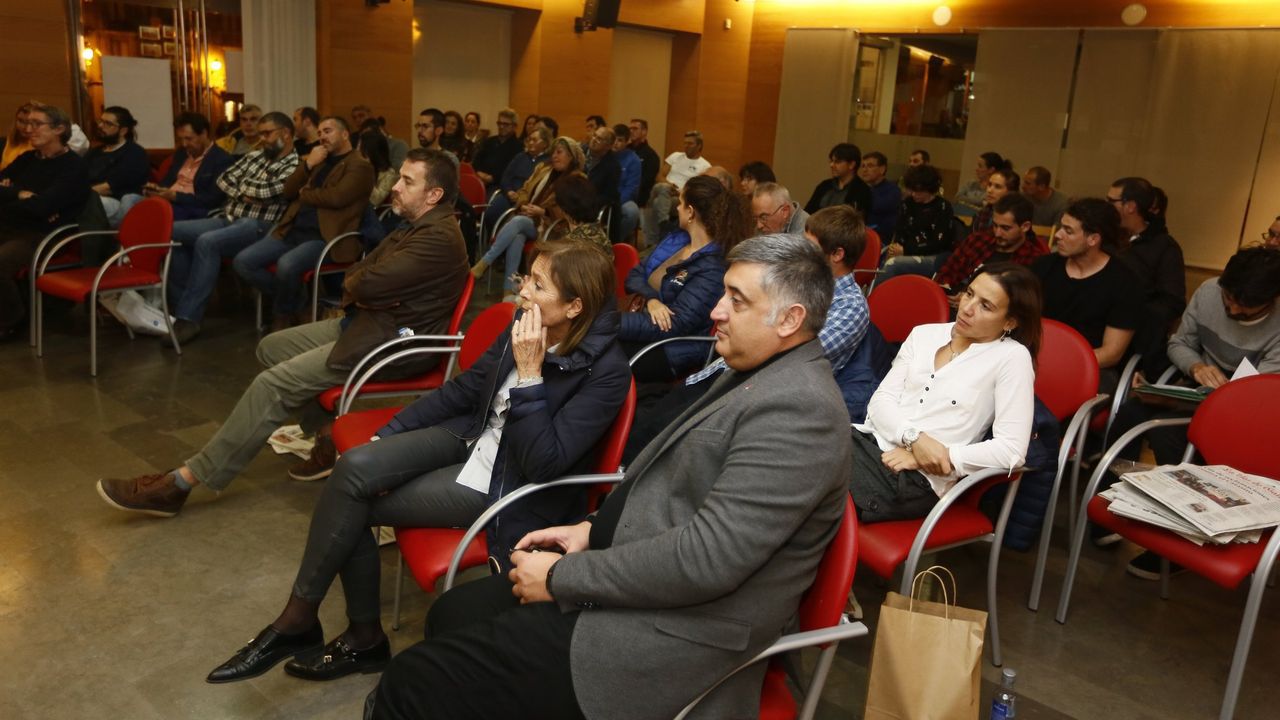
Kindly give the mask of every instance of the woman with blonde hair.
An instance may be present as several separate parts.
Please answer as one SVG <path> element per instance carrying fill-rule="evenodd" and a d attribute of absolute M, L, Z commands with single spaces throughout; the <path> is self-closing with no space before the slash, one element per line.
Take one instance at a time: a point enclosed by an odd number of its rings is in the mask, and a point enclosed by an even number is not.
<path fill-rule="evenodd" d="M 20 155 L 32 149 L 29 132 L 28 119 L 30 112 L 35 106 L 35 102 L 26 102 L 16 110 L 14 123 L 8 135 L 4 140 L 3 151 L 0 155 L 0 171 L 6 167 Z"/>

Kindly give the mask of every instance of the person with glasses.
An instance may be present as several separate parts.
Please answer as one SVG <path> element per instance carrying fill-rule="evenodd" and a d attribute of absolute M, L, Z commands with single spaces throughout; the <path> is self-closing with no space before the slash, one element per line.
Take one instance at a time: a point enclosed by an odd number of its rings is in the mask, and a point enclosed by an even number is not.
<path fill-rule="evenodd" d="M 1228 262 L 1221 276 L 1207 280 L 1196 290 L 1182 317 L 1179 327 L 1167 344 L 1168 356 L 1188 385 L 1214 389 L 1226 384 L 1243 362 L 1251 363 L 1259 373 L 1280 373 L 1280 254 L 1280 248 L 1255 246 L 1239 250 Z M 1135 393 L 1122 406 L 1116 417 L 1111 436 L 1118 437 L 1140 423 L 1150 419 L 1188 415 L 1185 409 L 1171 410 L 1164 406 L 1145 403 L 1143 395 Z M 1145 436 L 1159 464 L 1179 464 L 1188 442 L 1185 427 L 1156 428 Z M 1127 571 L 1134 576 L 1150 580 L 1159 580 L 1159 556 L 1145 551 L 1128 564 Z M 1140 443 L 1132 443 L 1120 454 L 1124 459 L 1139 460 Z M 1117 543 L 1120 538 L 1099 532 L 1095 535 L 1104 545 Z M 1116 480 L 1113 475 L 1107 478 L 1107 486 Z"/>
<path fill-rule="evenodd" d="M 1108 189 L 1106 197 L 1120 215 L 1121 228 L 1128 239 L 1118 257 L 1128 265 L 1140 282 L 1144 305 L 1144 319 L 1134 338 L 1133 350 L 1143 355 L 1141 369 L 1154 378 L 1169 366 L 1164 350 L 1170 332 L 1185 308 L 1187 295 L 1183 253 L 1179 244 L 1169 233 L 1160 200 L 1162 193 L 1144 177 L 1127 177 L 1116 180 Z"/>
<path fill-rule="evenodd" d="M 483 139 L 476 150 L 473 161 L 473 165 L 476 175 L 485 183 L 487 196 L 500 188 L 500 180 L 509 163 L 521 152 L 522 144 L 515 132 L 519 124 L 518 114 L 512 108 L 505 108 L 497 114 L 497 134 Z"/>
<path fill-rule="evenodd" d="M 58 226 L 78 221 L 90 192 L 84 159 L 69 150 L 67 143 L 71 136 L 71 121 L 67 114 L 57 107 L 35 104 L 28 112 L 26 130 L 32 149 L 19 156 L 0 172 L 0 342 L 18 337 L 26 312 L 25 295 L 19 288 L 16 278 L 19 271 L 30 264 L 35 247 L 42 237 Z"/>
<path fill-rule="evenodd" d="M 440 142 L 445 126 L 445 113 L 435 108 L 428 108 L 421 111 L 417 121 L 414 125 L 420 147 L 428 149 L 444 150 Z"/>
<path fill-rule="evenodd" d="M 1277 216 L 1275 220 L 1266 231 L 1261 233 L 1261 238 L 1264 245 L 1271 248 L 1280 248 L 1280 216 Z"/>
<path fill-rule="evenodd" d="M 313 401 L 317 393 L 344 382 L 355 363 L 372 350 L 407 329 L 416 334 L 443 334 L 463 289 L 467 271 L 466 248 L 453 214 L 453 199 L 457 192 L 457 168 L 443 152 L 411 149 L 392 193 L 393 211 L 405 221 L 364 258 L 348 269 L 343 284 L 344 318 L 325 319 L 268 335 L 258 343 L 257 356 L 265 367 L 251 383 L 215 434 L 196 454 L 176 469 L 125 479 L 102 479 L 97 485 L 98 494 L 111 508 L 161 518 L 179 514 L 195 485 L 202 484 L 216 492 L 225 489 L 264 446 L 269 436 L 296 412 L 307 431 L 318 431 L 328 419 Z M 391 374 L 398 379 L 428 371 L 444 356 L 433 354 L 394 368 Z"/>
<path fill-rule="evenodd" d="M 92 190 L 99 195 L 110 226 L 117 227 L 122 219 L 126 210 L 121 201 L 128 194 L 140 194 L 150 172 L 146 151 L 136 142 L 136 120 L 128 109 L 120 106 L 111 106 L 105 108 L 99 121 L 96 136 L 99 144 L 88 151 L 85 157 Z"/>
<path fill-rule="evenodd" d="M 173 249 L 169 272 L 170 306 L 176 318 L 175 329 L 180 344 L 191 340 L 199 333 L 206 305 L 215 287 L 223 259 L 232 257 L 264 236 L 283 214 L 288 204 L 285 194 L 285 182 L 298 166 L 299 159 L 294 150 L 293 124 L 290 117 L 278 111 L 262 116 L 254 135 L 261 139 L 261 148 L 243 156 L 217 178 L 216 185 L 227 197 L 216 216 L 175 222 L 173 228 L 173 240 L 181 246 Z"/>
<path fill-rule="evenodd" d="M 760 235 L 781 233 L 802 234 L 810 214 L 799 208 L 798 203 L 793 201 L 787 188 L 774 182 L 765 182 L 757 185 L 752 193 L 751 208 L 757 231 Z"/>

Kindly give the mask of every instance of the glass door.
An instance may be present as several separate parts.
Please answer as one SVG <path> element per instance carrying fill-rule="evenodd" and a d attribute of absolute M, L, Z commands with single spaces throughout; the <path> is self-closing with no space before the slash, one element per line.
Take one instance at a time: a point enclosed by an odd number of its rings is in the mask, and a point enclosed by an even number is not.
<path fill-rule="evenodd" d="M 243 99 L 241 63 L 242 39 L 239 0 L 75 0 L 77 37 L 79 41 L 80 123 L 88 128 L 106 104 L 124 104 L 139 118 L 140 142 L 152 148 L 160 137 L 165 138 L 162 147 L 172 147 L 172 134 L 165 120 L 185 111 L 206 115 L 218 131 L 235 115 L 235 109 Z"/>

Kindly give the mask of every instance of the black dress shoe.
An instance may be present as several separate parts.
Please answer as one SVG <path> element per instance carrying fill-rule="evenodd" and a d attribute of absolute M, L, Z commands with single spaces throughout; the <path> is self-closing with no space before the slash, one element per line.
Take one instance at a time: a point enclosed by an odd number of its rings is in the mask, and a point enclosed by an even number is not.
<path fill-rule="evenodd" d="M 285 673 L 305 680 L 322 681 L 331 680 L 359 672 L 368 674 L 382 671 L 390 660 L 390 649 L 388 639 L 384 637 L 381 642 L 367 649 L 353 650 L 340 635 L 320 650 L 291 660 L 285 665 Z"/>
<path fill-rule="evenodd" d="M 210 683 L 226 683 L 259 676 L 281 661 L 300 653 L 319 648 L 323 642 L 323 631 L 318 621 L 313 628 L 303 633 L 285 635 L 268 626 L 231 658 L 213 670 L 205 680 Z"/>

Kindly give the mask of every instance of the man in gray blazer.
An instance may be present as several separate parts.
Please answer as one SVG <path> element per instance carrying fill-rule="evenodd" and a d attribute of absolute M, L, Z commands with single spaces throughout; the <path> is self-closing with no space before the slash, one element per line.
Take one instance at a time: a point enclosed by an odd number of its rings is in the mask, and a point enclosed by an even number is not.
<path fill-rule="evenodd" d="M 711 314 L 717 329 L 717 349 L 730 367 L 709 392 L 657 436 L 628 469 L 625 480 L 592 518 L 580 524 L 532 532 L 518 543 L 510 578 L 494 577 L 458 587 L 435 602 L 428 620 L 427 640 L 396 656 L 370 699 L 374 718 L 669 718 L 724 675 L 772 643 L 789 625 L 841 518 L 848 486 L 851 451 L 847 414 L 816 336 L 832 297 L 833 275 L 819 250 L 801 237 L 770 235 L 744 241 L 730 254 L 725 293 Z M 696 718 L 757 718 L 764 664 L 735 675 L 698 706 Z"/>

